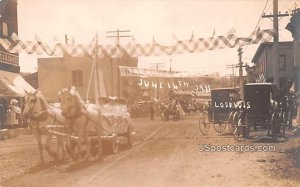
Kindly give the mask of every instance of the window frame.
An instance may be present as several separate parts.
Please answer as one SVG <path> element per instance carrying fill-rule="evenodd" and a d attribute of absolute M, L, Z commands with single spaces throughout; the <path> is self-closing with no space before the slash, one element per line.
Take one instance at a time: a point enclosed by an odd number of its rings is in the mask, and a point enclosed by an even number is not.
<path fill-rule="evenodd" d="M 9 23 L 5 21 L 3 21 L 2 24 L 2 35 L 6 37 L 9 37 Z M 6 28 L 6 33 L 4 29 Z"/>
<path fill-rule="evenodd" d="M 82 70 L 73 70 L 71 73 L 72 81 L 72 85 L 78 87 L 82 87 L 83 85 L 83 74 Z"/>
<path fill-rule="evenodd" d="M 278 56 L 278 70 L 281 71 L 285 71 L 286 69 L 286 55 L 282 54 Z M 284 59 L 283 60 L 283 61 L 280 60 Z"/>

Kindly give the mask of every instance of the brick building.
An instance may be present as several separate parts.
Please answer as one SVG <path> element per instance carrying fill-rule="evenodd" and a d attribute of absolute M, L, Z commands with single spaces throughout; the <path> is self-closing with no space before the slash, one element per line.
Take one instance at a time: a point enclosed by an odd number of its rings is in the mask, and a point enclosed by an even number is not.
<path fill-rule="evenodd" d="M 279 75 L 279 85 L 277 85 L 279 88 L 285 91 L 288 91 L 289 87 L 290 81 L 295 81 L 295 68 L 294 59 L 293 42 L 287 41 L 289 42 L 279 42 L 278 55 L 278 69 L 276 73 Z M 273 82 L 273 42 L 268 42 L 264 43 L 261 43 L 256 52 L 252 60 L 252 63 L 254 63 L 256 67 L 255 70 L 256 70 L 258 74 L 263 74 L 264 78 L 265 78 L 266 82 Z"/>
<path fill-rule="evenodd" d="M 46 98 L 54 102 L 57 102 L 57 94 L 60 89 L 72 86 L 75 86 L 83 99 L 88 99 L 92 101 L 99 96 L 98 92 L 100 92 L 100 96 L 119 96 L 130 100 L 135 98 L 135 94 L 138 94 L 137 88 L 130 84 L 129 78 L 123 77 L 119 77 L 119 71 L 118 64 L 124 66 L 137 67 L 137 58 L 130 57 L 129 55 L 124 55 L 122 58 L 116 58 L 106 57 L 97 59 L 98 72 L 92 73 L 94 59 L 90 57 L 68 57 L 68 56 L 57 58 L 42 58 L 38 59 L 38 87 Z"/>

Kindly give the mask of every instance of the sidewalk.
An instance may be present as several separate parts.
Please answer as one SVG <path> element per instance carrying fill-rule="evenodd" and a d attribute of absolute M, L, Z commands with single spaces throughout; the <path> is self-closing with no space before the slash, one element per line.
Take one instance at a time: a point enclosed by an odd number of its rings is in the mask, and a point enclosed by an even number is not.
<path fill-rule="evenodd" d="M 20 135 L 26 135 L 30 134 L 30 130 L 27 128 L 18 128 L 14 129 L 0 129 L 0 141 L 5 141 L 5 139 L 9 139 L 18 137 Z"/>

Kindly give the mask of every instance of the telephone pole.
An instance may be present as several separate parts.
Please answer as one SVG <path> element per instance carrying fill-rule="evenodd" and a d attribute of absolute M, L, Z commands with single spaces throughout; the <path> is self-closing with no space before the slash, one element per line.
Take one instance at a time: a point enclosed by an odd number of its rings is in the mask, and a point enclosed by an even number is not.
<path fill-rule="evenodd" d="M 160 88 L 159 79 L 159 74 L 158 73 L 159 67 L 164 67 L 165 63 L 160 63 L 156 62 L 158 63 L 152 63 L 150 64 L 155 65 L 156 69 L 156 73 L 157 73 L 156 77 L 157 91 L 156 89 L 157 94 L 156 95 L 158 100 L 159 98 L 159 88 L 160 90 L 159 86 Z"/>
<path fill-rule="evenodd" d="M 105 36 L 108 38 L 116 38 L 117 40 L 117 45 L 119 48 L 120 42 L 120 38 L 125 37 L 132 37 L 128 35 L 120 35 L 120 33 L 127 33 L 127 34 L 132 31 L 128 30 L 122 30 L 116 29 L 118 30 L 110 31 L 106 31 L 107 34 L 116 34 L 114 35 Z M 121 89 L 120 90 L 121 84 L 119 66 L 119 58 L 121 57 L 117 57 L 117 69 L 118 67 L 117 74 L 117 94 L 119 98 L 121 95 L 120 91 Z"/>
<path fill-rule="evenodd" d="M 285 14 L 278 13 L 278 0 L 273 0 L 273 15 L 263 15 L 262 18 L 273 18 L 273 27 L 274 31 L 273 42 L 273 82 L 277 85 L 279 85 L 278 68 L 278 55 L 279 37 L 278 19 L 280 17 L 288 16 L 290 15 L 286 12 Z"/>
<path fill-rule="evenodd" d="M 236 51 L 238 51 L 239 61 L 238 65 L 235 67 L 239 68 L 239 79 L 240 95 L 241 99 L 243 98 L 244 94 L 244 86 L 243 71 L 243 67 L 247 67 L 247 63 L 246 65 L 243 65 L 242 58 L 242 49 L 241 47 Z"/>
<path fill-rule="evenodd" d="M 238 51 L 239 61 L 238 59 L 238 64 L 235 64 L 227 65 L 227 68 L 231 68 L 232 69 L 232 73 L 233 79 L 234 77 L 234 70 L 235 68 L 239 68 L 239 80 L 240 94 L 241 98 L 243 98 L 244 90 L 244 86 L 243 71 L 243 67 L 247 67 L 249 65 L 243 65 L 242 58 L 242 48 L 240 48 L 242 47 L 238 48 L 237 53 Z M 235 89 L 235 87 L 234 78 L 233 80 L 233 86 Z"/>
<path fill-rule="evenodd" d="M 235 74 L 234 70 L 236 67 L 236 65 L 234 64 L 230 64 L 232 65 L 226 65 L 227 70 L 228 69 L 232 69 L 232 73 L 230 74 L 229 75 L 231 79 L 232 83 L 232 87 L 235 88 L 235 82 L 234 78 Z"/>

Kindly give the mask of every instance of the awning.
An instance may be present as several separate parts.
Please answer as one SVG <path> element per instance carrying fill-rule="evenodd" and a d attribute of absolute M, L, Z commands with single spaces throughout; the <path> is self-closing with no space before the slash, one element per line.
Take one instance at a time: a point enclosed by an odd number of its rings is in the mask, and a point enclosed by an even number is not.
<path fill-rule="evenodd" d="M 16 73 L 9 72 L 0 70 L 0 96 L 17 96 L 22 97 L 25 95 L 25 91 L 30 92 L 35 91 L 35 89 L 28 83 L 24 80 L 22 76 Z"/>

